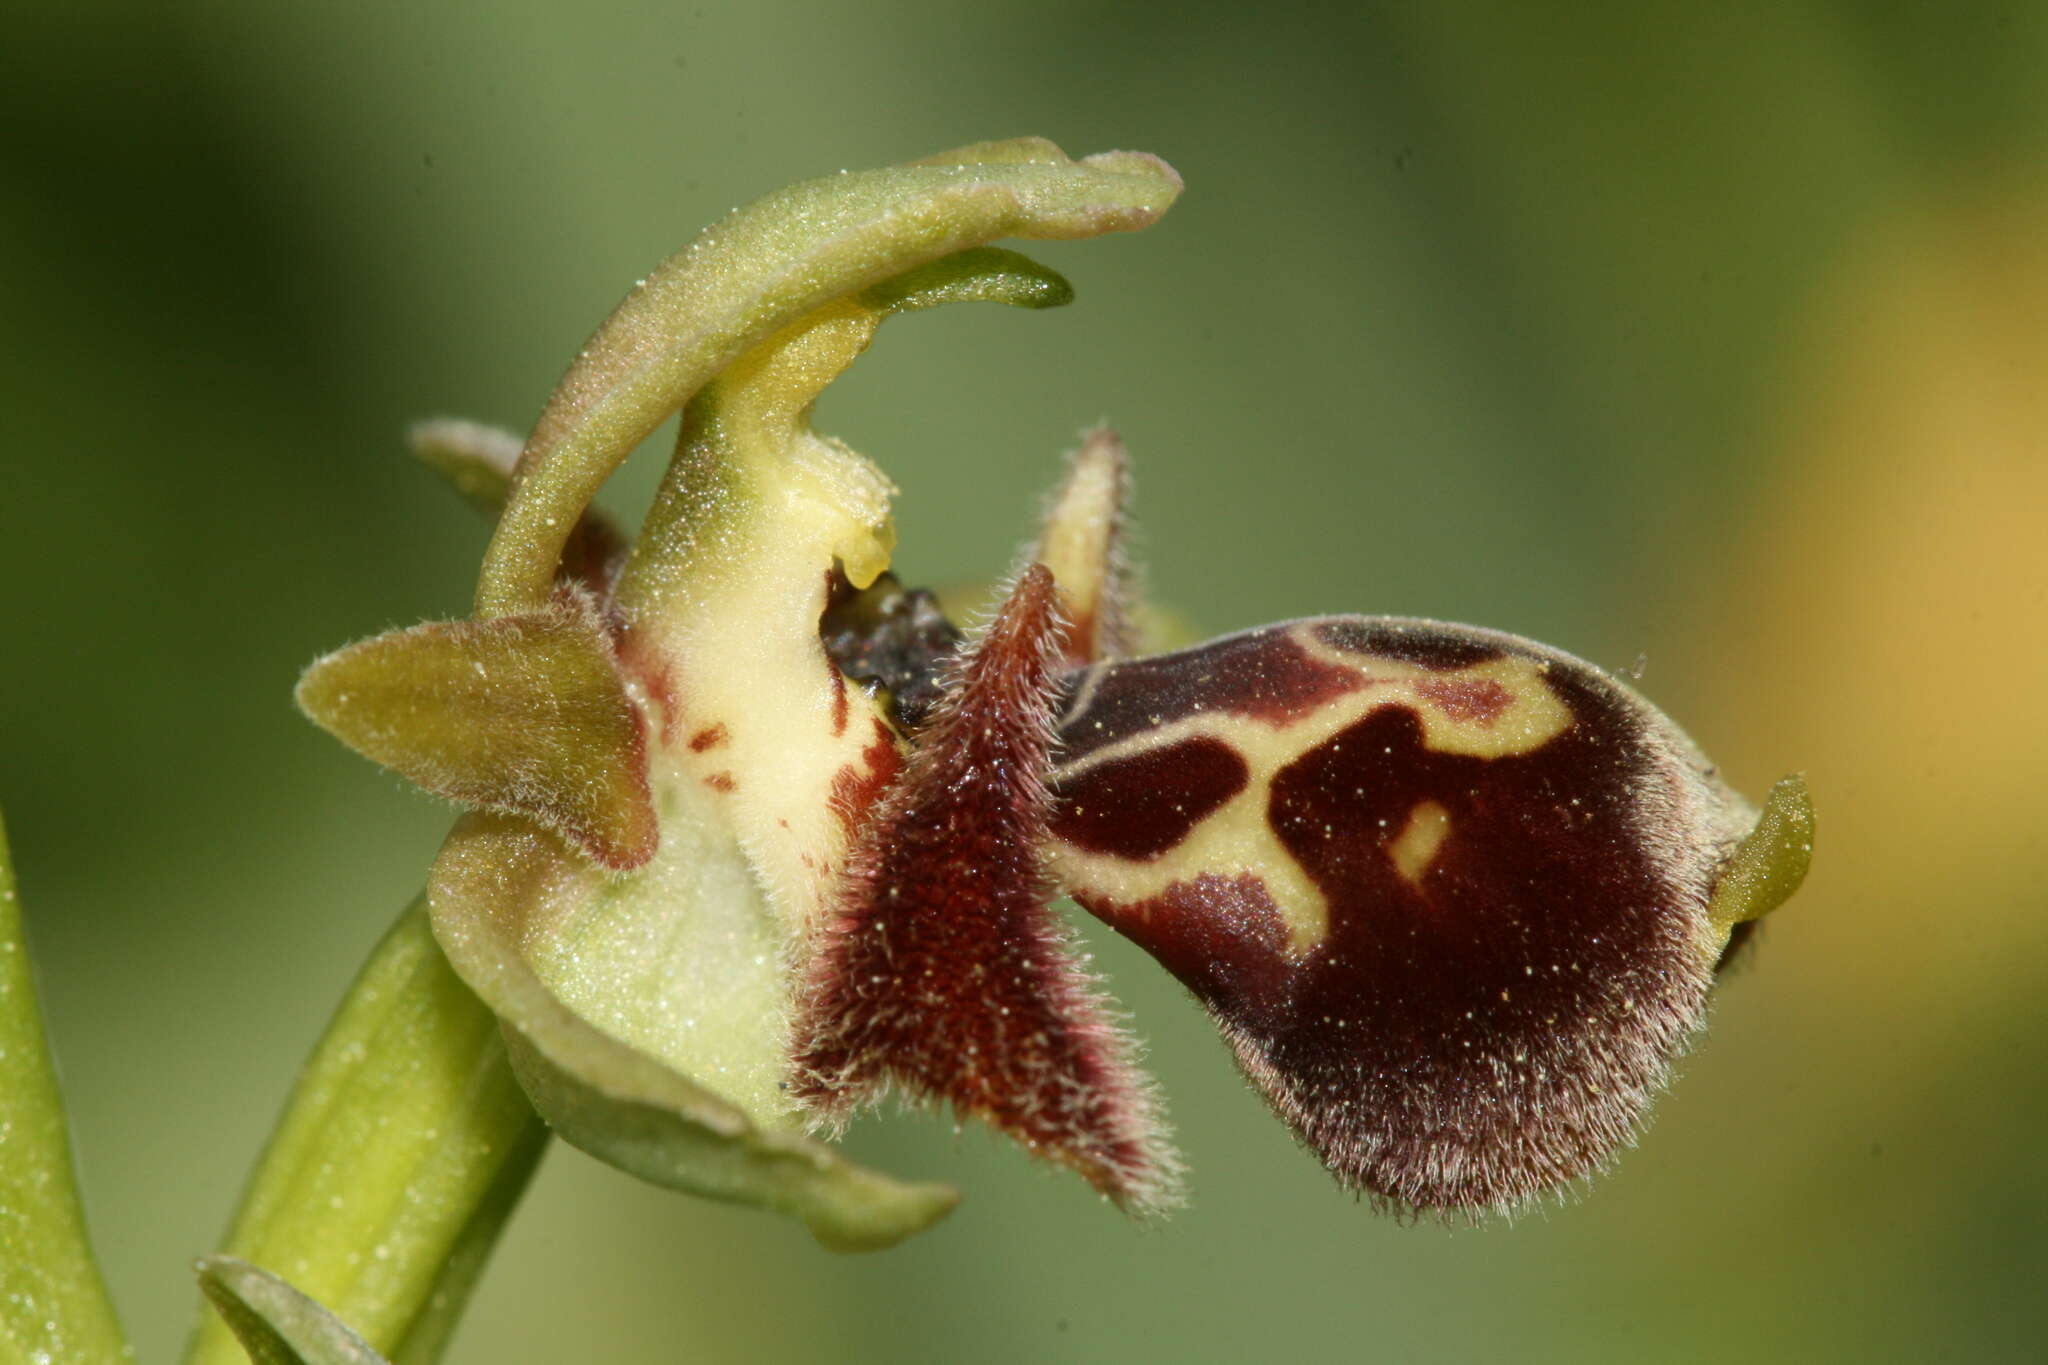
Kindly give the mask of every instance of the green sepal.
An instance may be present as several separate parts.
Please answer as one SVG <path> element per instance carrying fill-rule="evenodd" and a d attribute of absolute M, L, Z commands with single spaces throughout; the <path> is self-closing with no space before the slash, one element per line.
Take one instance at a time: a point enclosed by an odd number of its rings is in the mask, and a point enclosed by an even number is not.
<path fill-rule="evenodd" d="M 524 813 L 566 834 L 602 865 L 619 870 L 643 864 L 654 850 L 659 832 L 648 789 L 645 739 L 595 611 L 581 597 L 564 593 L 533 614 L 482 621 L 431 622 L 360 641 L 314 662 L 300 681 L 295 698 L 308 716 L 353 749 L 415 781 L 430 792 L 472 807 Z"/>
<path fill-rule="evenodd" d="M 390 1365 L 369 1344 L 320 1304 L 271 1273 L 233 1257 L 220 1255 L 202 1258 L 196 1265 L 201 1287 L 241 1344 L 253 1365 Z"/>
<path fill-rule="evenodd" d="M 601 1069 L 603 1084 L 563 1071 L 531 1040 L 507 1027 L 507 1048 L 517 1077 L 558 1136 L 615 1167 L 656 1185 L 727 1202 L 757 1206 L 799 1218 L 824 1248 L 845 1252 L 885 1249 L 937 1222 L 959 1203 L 959 1191 L 944 1184 L 903 1182 L 840 1158 L 830 1147 L 800 1135 L 756 1128 L 737 1110 L 675 1071 L 617 1060 Z"/>
<path fill-rule="evenodd" d="M 906 165 L 826 177 L 781 190 L 726 217 L 649 275 L 598 330 L 556 390 L 526 445 L 512 497 L 487 554 L 477 592 L 478 616 L 530 612 L 545 599 L 570 530 L 601 484 L 633 448 L 716 374 L 762 339 L 826 304 L 948 255 L 1004 237 L 1070 239 L 1144 228 L 1166 211 L 1181 191 L 1181 179 L 1164 162 L 1141 153 L 1108 153 L 1075 161 L 1041 138 L 965 147 Z"/>
<path fill-rule="evenodd" d="M 1717 937 L 1724 941 L 1735 925 L 1765 916 L 1787 900 L 1802 885 L 1810 866 L 1815 820 L 1811 798 L 1803 774 L 1793 774 L 1783 778 L 1773 786 L 1758 822 L 1738 846 L 1716 884 L 1709 906 L 1709 916 Z"/>
<path fill-rule="evenodd" d="M 522 950 L 526 942 L 563 918 L 565 901 L 583 893 L 593 872 L 554 837 L 517 817 L 478 814 L 459 822 L 434 869 L 428 889 L 435 930 L 454 968 L 500 1018 L 516 1072 L 529 1098 L 560 1136 L 607 1162 L 659 1185 L 795 1215 L 823 1245 L 839 1250 L 881 1249 L 933 1224 L 958 1203 L 958 1192 L 944 1185 L 901 1182 L 841 1158 L 833 1149 L 791 1130 L 768 1127 L 682 1071 L 598 1028 L 570 1009 L 541 978 Z M 736 1024 L 775 1037 L 772 1018 L 746 1013 Z"/>

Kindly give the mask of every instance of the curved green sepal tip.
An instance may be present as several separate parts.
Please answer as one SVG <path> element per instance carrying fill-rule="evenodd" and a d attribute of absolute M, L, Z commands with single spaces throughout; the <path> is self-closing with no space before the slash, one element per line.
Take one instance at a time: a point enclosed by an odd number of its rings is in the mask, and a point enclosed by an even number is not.
<path fill-rule="evenodd" d="M 773 332 L 824 305 L 946 256 L 1005 237 L 1071 239 L 1144 228 L 1176 200 L 1183 183 L 1167 163 L 1143 153 L 1117 152 L 1074 160 L 1040 138 L 965 147 L 911 164 L 826 177 L 789 187 L 732 213 L 654 271 L 601 326 L 555 391 L 526 445 L 513 493 L 487 554 L 477 592 L 477 614 L 486 617 L 530 612 L 545 599 L 570 529 L 605 479 L 637 444 L 730 362 Z"/>
<path fill-rule="evenodd" d="M 1810 867 L 1815 814 L 1803 774 L 1792 774 L 1775 783 L 1753 830 L 1743 839 L 1723 871 L 1709 903 L 1709 915 L 1716 936 L 1724 941 L 1736 924 L 1761 918 L 1785 902 L 1802 884 Z"/>
<path fill-rule="evenodd" d="M 799 1218 L 823 1247 L 838 1251 L 883 1250 L 936 1223 L 959 1202 L 959 1191 L 942 1184 L 902 1182 L 840 1158 L 829 1147 L 799 1135 L 758 1129 L 710 1092 L 665 1068 L 634 1068 L 635 1078 L 616 1071 L 617 1090 L 581 1079 L 551 1062 L 531 1040 L 507 1027 L 507 1050 L 522 1086 L 558 1136 L 611 1165 L 654 1184 L 718 1200 L 762 1207 Z"/>
<path fill-rule="evenodd" d="M 644 736 L 592 608 L 578 598 L 559 598 L 537 613 L 485 621 L 431 622 L 360 641 L 314 662 L 300 681 L 295 696 L 305 714 L 353 749 L 439 795 L 470 806 L 525 813 L 564 833 L 604 866 L 623 870 L 647 861 L 659 836 L 648 788 Z"/>
<path fill-rule="evenodd" d="M 271 1273 L 231 1256 L 216 1255 L 201 1259 L 196 1266 L 202 1290 L 222 1316 L 255 1365 L 388 1365 L 384 1358 L 322 1305 Z"/>
<path fill-rule="evenodd" d="M 560 1136 L 601 1159 L 659 1185 L 798 1216 L 824 1246 L 844 1250 L 880 1249 L 933 1224 L 953 1207 L 959 1195 L 947 1186 L 901 1182 L 847 1161 L 822 1143 L 754 1121 L 735 1104 L 669 1063 L 591 1023 L 559 997 L 528 955 L 573 916 L 596 874 L 555 836 L 518 817 L 477 814 L 458 822 L 430 875 L 428 896 L 434 929 L 452 967 L 499 1018 L 515 1070 L 531 1101 Z M 778 1025 L 766 1012 L 743 1010 L 738 1024 L 772 1040 Z M 664 1002 L 649 998 L 641 1006 L 659 1013 Z"/>

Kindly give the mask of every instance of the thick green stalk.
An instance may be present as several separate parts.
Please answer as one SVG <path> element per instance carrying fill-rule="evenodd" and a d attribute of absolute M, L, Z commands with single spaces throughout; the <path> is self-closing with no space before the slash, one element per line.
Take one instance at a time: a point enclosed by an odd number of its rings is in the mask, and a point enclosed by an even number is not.
<path fill-rule="evenodd" d="M 547 1133 L 511 1074 L 494 1017 L 453 974 L 428 931 L 423 902 L 413 904 L 374 952 L 309 1060 L 221 1250 L 272 1272 L 331 1310 L 383 1355 L 422 1365 L 437 1358 L 481 1267 L 540 1155 Z M 186 1356 L 190 1365 L 241 1365 L 246 1357 L 219 1319 L 208 1312 Z"/>
<path fill-rule="evenodd" d="M 0 821 L 0 1363 L 63 1362 L 89 1365 L 133 1359 L 90 1248 L 74 1177 L 64 1111 L 43 1031 L 22 929 L 22 919 L 4 826 Z"/>

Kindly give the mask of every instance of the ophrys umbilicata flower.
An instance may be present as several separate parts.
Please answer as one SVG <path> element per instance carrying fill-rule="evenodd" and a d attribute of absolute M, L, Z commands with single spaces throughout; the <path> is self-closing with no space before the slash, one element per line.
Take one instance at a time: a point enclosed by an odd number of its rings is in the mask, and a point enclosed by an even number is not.
<path fill-rule="evenodd" d="M 1052 307 L 1071 293 L 1049 269 L 987 243 L 1003 237 L 1080 237 L 1148 226 L 1180 193 L 1171 168 L 1135 152 L 1075 159 L 1029 138 L 801 184 L 733 214 L 643 281 L 590 341 L 525 442 L 457 424 L 422 429 L 422 450 L 504 506 L 469 619 L 394 631 L 320 660 L 299 690 L 307 711 L 357 749 L 468 805 L 429 882 L 435 931 L 455 968 L 498 1014 L 528 1095 L 568 1139 L 651 1180 L 794 1211 L 834 1245 L 883 1245 L 944 1214 L 955 1195 L 859 1169 L 803 1134 L 894 1088 L 988 1120 L 1138 1212 L 1175 1203 L 1181 1173 L 1149 1081 L 1050 905 L 1063 891 L 1154 953 L 1216 1016 L 1248 1075 L 1344 1183 L 1404 1209 L 1504 1210 L 1586 1173 L 1627 1139 L 1702 1011 L 1731 934 L 1787 896 L 1803 872 L 1811 820 L 1798 783 L 1781 784 L 1762 819 L 1722 784 L 1680 731 L 1618 680 L 1561 652 L 1498 633 L 1411 619 L 1336 617 L 1273 626 L 1170 654 L 1134 658 L 1121 549 L 1125 456 L 1108 432 L 1087 439 L 1049 507 L 1044 536 L 989 623 L 962 641 L 931 600 L 894 582 L 890 483 L 871 462 L 810 428 L 810 405 L 891 315 L 956 300 Z M 632 548 L 591 515 L 590 497 L 631 448 L 679 408 L 684 418 L 672 466 Z"/>

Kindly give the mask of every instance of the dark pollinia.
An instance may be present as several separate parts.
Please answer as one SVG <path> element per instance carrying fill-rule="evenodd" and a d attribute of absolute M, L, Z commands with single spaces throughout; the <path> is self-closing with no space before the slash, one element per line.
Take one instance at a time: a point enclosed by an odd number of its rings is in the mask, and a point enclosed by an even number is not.
<path fill-rule="evenodd" d="M 877 687 L 893 722 L 906 731 L 922 728 L 943 690 L 939 667 L 958 648 L 963 635 L 945 616 L 934 594 L 925 589 L 904 589 L 894 575 L 885 573 L 866 590 L 854 590 L 841 574 L 834 573 L 830 600 L 819 627 L 826 652 L 845 677 Z"/>

